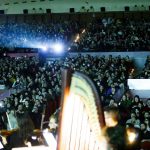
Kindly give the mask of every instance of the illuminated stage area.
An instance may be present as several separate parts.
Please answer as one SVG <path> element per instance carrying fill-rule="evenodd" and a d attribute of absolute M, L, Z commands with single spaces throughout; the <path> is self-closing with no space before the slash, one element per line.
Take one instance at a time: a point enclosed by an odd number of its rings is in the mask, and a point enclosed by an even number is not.
<path fill-rule="evenodd" d="M 1 24 L 0 27 L 0 47 L 8 47 L 14 48 L 18 47 L 27 48 L 41 48 L 45 49 L 46 46 L 47 48 L 53 46 L 53 43 L 68 43 L 68 42 L 70 39 L 73 31 L 71 31 L 72 29 L 70 28 L 71 24 L 70 22 L 66 23 L 54 23 L 46 24 L 42 23 L 38 24 L 17 23 L 13 23 Z M 67 29 L 66 31 L 64 30 Z"/>
<path fill-rule="evenodd" d="M 72 37 L 76 32 L 73 26 L 75 25 L 72 22 L 68 21 L 69 22 L 61 23 L 48 23 L 46 24 L 42 23 L 38 24 L 18 23 L 13 23 L 1 24 L 0 27 L 0 55 L 1 57 L 10 56 L 14 57 L 16 56 L 12 56 L 12 53 L 32 53 L 37 53 L 42 61 L 45 60 L 50 57 L 60 57 L 64 56 L 65 53 L 67 53 L 71 40 Z M 29 54 L 23 54 L 26 56 Z M 7 54 L 11 53 L 10 55 Z"/>
<path fill-rule="evenodd" d="M 53 42 L 55 43 L 51 43 L 51 45 L 43 45 L 39 46 L 40 48 L 38 50 L 39 56 L 42 55 L 42 57 L 58 56 L 60 56 L 64 55 L 64 53 L 68 52 L 66 50 L 67 46 L 63 43 L 59 42 Z"/>

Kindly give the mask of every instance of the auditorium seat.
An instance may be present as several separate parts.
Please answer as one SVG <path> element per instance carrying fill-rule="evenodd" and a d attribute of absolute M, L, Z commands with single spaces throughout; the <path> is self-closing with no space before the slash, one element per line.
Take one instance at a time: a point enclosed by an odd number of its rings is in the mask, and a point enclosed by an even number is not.
<path fill-rule="evenodd" d="M 141 150 L 149 150 L 150 148 L 150 139 L 143 139 L 141 142 Z"/>

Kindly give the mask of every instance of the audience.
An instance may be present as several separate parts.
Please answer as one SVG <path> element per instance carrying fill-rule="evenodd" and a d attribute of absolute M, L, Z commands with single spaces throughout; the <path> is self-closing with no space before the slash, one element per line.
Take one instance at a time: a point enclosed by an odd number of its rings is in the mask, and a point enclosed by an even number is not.
<path fill-rule="evenodd" d="M 137 21 L 137 20 L 126 18 L 121 19 L 109 18 L 102 18 L 95 22 L 89 23 L 85 29 L 85 32 L 80 33 L 80 37 L 79 40 L 73 42 L 71 46 L 71 50 L 74 51 L 125 51 L 148 51 L 150 48 L 149 46 L 150 42 L 150 23 L 148 20 L 144 20 L 144 18 Z"/>
<path fill-rule="evenodd" d="M 104 98 L 103 105 L 113 105 L 117 106 L 117 102 L 121 96 L 121 92 L 122 88 L 126 85 L 126 80 L 128 77 L 132 68 L 134 67 L 132 61 L 128 57 L 122 58 L 118 56 L 114 58 L 110 55 L 108 58 L 102 57 L 95 57 L 88 55 L 84 56 L 80 55 L 76 55 L 75 57 L 71 57 L 68 55 L 65 59 L 59 60 L 54 61 L 49 63 L 45 63 L 41 65 L 38 59 L 34 57 L 27 58 L 27 57 L 16 58 L 12 58 L 6 57 L 0 60 L 2 64 L 0 68 L 1 74 L 1 79 L 4 80 L 5 85 L 9 88 L 13 87 L 14 88 L 17 86 L 21 90 L 7 98 L 4 101 L 7 112 L 9 112 L 14 109 L 15 109 L 17 116 L 20 116 L 26 112 L 29 112 L 31 117 L 34 121 L 36 128 L 40 128 L 41 116 L 43 112 L 43 107 L 46 106 L 46 113 L 49 117 L 60 105 L 61 87 L 61 68 L 65 68 L 68 67 L 74 70 L 80 71 L 86 74 L 93 79 L 99 91 Z M 6 72 L 10 72 L 7 76 Z M 49 111 L 48 107 L 52 108 Z M 46 116 L 47 120 L 49 118 Z M 17 81 L 17 85 L 15 85 Z"/>
<path fill-rule="evenodd" d="M 144 79 L 149 79 L 150 77 L 150 56 L 147 56 L 146 63 L 145 61 L 145 66 L 142 71 L 137 77 L 137 78 Z"/>
<path fill-rule="evenodd" d="M 138 95 L 133 97 L 128 94 L 130 93 L 124 91 L 127 87 L 127 79 L 132 77 L 132 72 L 135 67 L 133 62 L 128 56 L 124 57 L 119 56 L 115 57 L 108 55 L 110 57 L 85 55 L 78 54 L 73 57 L 69 55 L 64 58 L 47 62 L 41 63 L 39 59 L 35 57 L 26 57 L 14 58 L 6 57 L 0 58 L 0 81 L 3 81 L 8 90 L 11 88 L 16 89 L 16 93 L 11 95 L 3 100 L 4 108 L 2 112 L 1 111 L 0 124 L 1 129 L 10 128 L 9 123 L 10 122 L 4 123 L 4 116 L 3 112 L 6 112 L 11 118 L 11 122 L 16 122 L 14 115 L 18 120 L 29 115 L 31 118 L 30 122 L 32 125 L 29 132 L 34 129 L 40 129 L 43 112 L 45 115 L 44 121 L 48 121 L 49 117 L 60 107 L 61 85 L 61 69 L 65 68 L 69 68 L 74 71 L 80 71 L 87 75 L 92 79 L 96 86 L 101 98 L 103 107 L 107 106 L 116 108 L 119 110 L 121 119 L 116 123 L 127 127 L 132 126 L 140 130 L 142 139 L 150 138 L 150 99 L 147 99 L 146 103 L 143 102 Z M 128 51 L 149 50 L 149 44 L 150 38 L 149 34 L 150 28 L 150 23 L 144 20 L 137 22 L 127 19 L 123 19 L 125 20 L 108 18 L 109 19 L 102 19 L 98 22 L 90 23 L 77 41 L 72 43 L 70 51 L 81 50 L 86 51 L 93 50 Z M 26 46 L 26 43 L 34 38 L 37 41 L 47 42 L 49 38 L 52 41 L 58 41 L 69 42 L 74 34 L 79 33 L 80 29 L 80 25 L 75 22 L 66 22 L 64 23 L 53 23 L 50 25 L 39 24 L 37 29 L 35 24 L 30 25 L 28 24 L 12 24 L 0 25 L 0 31 L 4 37 L 0 39 L 0 45 L 13 47 Z M 148 56 L 144 68 L 138 78 L 150 78 L 150 56 Z M 19 136 L 22 136 L 23 145 L 28 136 L 23 132 L 28 129 L 22 127 L 19 131 Z M 12 123 L 12 128 L 19 128 L 22 124 L 18 121 L 18 125 Z M 113 133 L 113 128 L 110 128 L 107 133 L 108 135 Z"/>
<path fill-rule="evenodd" d="M 1 23 L 0 28 L 0 47 L 16 47 L 14 48 L 22 47 L 26 48 L 26 47 L 30 48 L 34 47 L 35 48 L 42 48 L 42 45 L 50 45 L 48 46 L 51 50 L 51 43 L 58 42 L 56 41 L 62 42 L 69 46 L 71 42 L 70 51 L 146 51 L 150 49 L 149 43 L 150 45 L 150 24 L 149 20 L 143 19 L 137 21 L 137 20 L 126 18 L 121 19 L 113 18 L 100 18 L 86 25 L 82 25 L 77 21 L 51 22 L 50 24 L 46 23 L 4 23 L 6 24 Z M 79 35 L 79 38 L 75 41 L 74 36 Z M 32 45 L 36 45 L 35 47 Z M 72 42 L 73 38 L 74 41 Z"/>
<path fill-rule="evenodd" d="M 141 137 L 145 138 L 149 137 L 150 128 L 150 124 L 149 119 L 150 119 L 149 106 L 150 101 L 149 98 L 145 104 L 138 95 L 134 96 L 133 98 L 127 93 L 120 93 L 122 88 L 126 87 L 126 81 L 129 76 L 131 71 L 134 66 L 132 62 L 128 56 L 123 58 L 121 56 L 113 57 L 111 55 L 108 57 L 95 57 L 88 55 L 77 55 L 73 57 L 69 56 L 69 55 L 61 60 L 55 60 L 51 62 L 48 62 L 41 65 L 38 59 L 34 57 L 28 58 L 20 57 L 22 58 L 17 59 L 6 57 L 0 60 L 3 65 L 6 61 L 5 67 L 0 67 L 1 71 L 1 78 L 5 80 L 5 84 L 6 84 L 8 88 L 14 87 L 15 89 L 14 83 L 18 80 L 18 85 L 21 90 L 14 94 L 6 98 L 2 101 L 5 107 L 4 111 L 7 111 L 8 114 L 15 111 L 17 118 L 23 116 L 28 112 L 34 124 L 34 128 L 40 128 L 41 124 L 41 120 L 44 108 L 46 108 L 45 112 L 47 120 L 46 118 L 46 122 L 51 114 L 52 115 L 55 111 L 60 106 L 61 84 L 61 68 L 70 68 L 74 70 L 80 71 L 88 75 L 95 83 L 102 99 L 102 103 L 103 107 L 108 106 L 113 107 L 117 107 L 120 111 L 121 116 L 120 123 L 125 126 L 133 126 L 141 131 Z M 11 71 L 8 76 L 5 75 L 8 70 L 12 70 Z M 17 64 L 16 68 L 12 65 Z M 32 70 L 30 69 L 32 66 Z"/>

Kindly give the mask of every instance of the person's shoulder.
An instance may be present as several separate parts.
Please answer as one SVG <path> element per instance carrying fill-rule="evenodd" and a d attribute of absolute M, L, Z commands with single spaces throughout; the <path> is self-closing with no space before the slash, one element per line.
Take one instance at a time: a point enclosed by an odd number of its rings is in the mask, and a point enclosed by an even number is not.
<path fill-rule="evenodd" d="M 115 129 L 125 132 L 126 131 L 126 127 L 119 124 L 118 123 L 115 127 Z"/>

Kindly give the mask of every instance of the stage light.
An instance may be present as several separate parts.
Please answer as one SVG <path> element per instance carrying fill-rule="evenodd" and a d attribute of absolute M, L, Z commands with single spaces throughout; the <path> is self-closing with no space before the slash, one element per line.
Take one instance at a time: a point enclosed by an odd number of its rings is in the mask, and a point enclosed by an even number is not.
<path fill-rule="evenodd" d="M 63 52 L 63 45 L 60 43 L 55 43 L 53 46 L 53 48 L 54 52 L 59 53 Z"/>
<path fill-rule="evenodd" d="M 135 129 L 133 129 L 127 128 L 127 137 L 129 144 L 133 144 L 136 140 L 138 136 L 138 134 Z"/>
<path fill-rule="evenodd" d="M 48 49 L 47 46 L 41 46 L 41 48 L 40 46 L 41 50 L 45 52 L 49 50 Z"/>
<path fill-rule="evenodd" d="M 43 51 L 47 51 L 47 47 L 45 46 L 43 46 L 42 49 Z"/>

